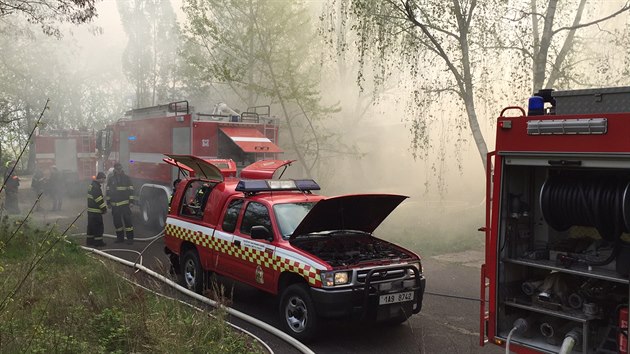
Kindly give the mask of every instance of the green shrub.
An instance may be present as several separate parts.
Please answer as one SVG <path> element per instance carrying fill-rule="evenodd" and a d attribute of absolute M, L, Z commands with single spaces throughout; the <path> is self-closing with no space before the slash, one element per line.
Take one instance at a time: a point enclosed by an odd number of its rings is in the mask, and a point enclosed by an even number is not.
<path fill-rule="evenodd" d="M 172 300 L 157 296 L 126 281 L 123 277 L 132 274 L 126 267 L 88 255 L 77 245 L 69 241 L 54 228 L 42 229 L 27 223 L 22 224 L 14 219 L 2 218 L 0 222 L 0 328 L 0 353 L 132 353 L 257 353 L 262 352 L 261 348 L 243 335 L 234 331 L 225 324 L 222 317 L 215 319 Z"/>

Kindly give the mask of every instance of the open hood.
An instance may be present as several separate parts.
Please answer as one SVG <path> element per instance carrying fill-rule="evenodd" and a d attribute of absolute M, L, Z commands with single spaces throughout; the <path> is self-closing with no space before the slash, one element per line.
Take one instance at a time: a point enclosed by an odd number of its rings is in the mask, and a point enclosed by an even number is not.
<path fill-rule="evenodd" d="M 351 195 L 335 197 L 321 200 L 315 205 L 296 228 L 291 237 L 291 239 L 307 234 L 315 232 L 338 230 L 354 230 L 372 233 L 399 204 L 408 196 L 385 194 L 365 194 L 363 195 Z"/>
<path fill-rule="evenodd" d="M 172 165 L 183 169 L 189 172 L 193 171 L 198 178 L 204 178 L 217 181 L 223 181 L 224 179 L 220 169 L 214 165 L 200 158 L 190 155 L 163 154 L 172 159 L 169 161 L 168 159 L 164 159 L 165 162 Z"/>
<path fill-rule="evenodd" d="M 242 169 L 240 176 L 241 178 L 250 179 L 271 179 L 276 171 L 281 167 L 289 165 L 296 160 L 262 160 L 253 163 Z"/>

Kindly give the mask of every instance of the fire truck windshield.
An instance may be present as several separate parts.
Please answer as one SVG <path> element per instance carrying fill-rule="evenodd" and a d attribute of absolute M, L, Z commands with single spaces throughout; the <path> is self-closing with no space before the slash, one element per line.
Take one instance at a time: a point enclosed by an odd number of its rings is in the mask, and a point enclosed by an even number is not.
<path fill-rule="evenodd" d="M 288 239 L 296 228 L 317 202 L 301 202 L 299 203 L 289 203 L 277 204 L 273 206 L 274 211 L 279 228 L 282 235 L 283 239 Z"/>

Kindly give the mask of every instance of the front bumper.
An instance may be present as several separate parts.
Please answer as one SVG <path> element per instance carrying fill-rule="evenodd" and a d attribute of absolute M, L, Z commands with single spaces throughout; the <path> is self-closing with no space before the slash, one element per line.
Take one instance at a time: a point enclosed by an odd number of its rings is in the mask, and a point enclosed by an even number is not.
<path fill-rule="evenodd" d="M 372 269 L 365 278 L 364 284 L 358 284 L 343 288 L 311 288 L 311 295 L 318 315 L 327 318 L 342 318 L 340 317 L 381 321 L 391 319 L 397 319 L 403 316 L 408 317 L 421 311 L 426 281 L 425 277 L 412 266 L 405 265 L 400 267 L 378 268 Z M 390 270 L 413 269 L 414 276 L 407 279 L 399 279 L 379 280 L 373 279 L 371 275 L 384 270 Z M 383 295 L 403 293 L 413 291 L 413 300 L 379 305 L 379 298 Z"/>

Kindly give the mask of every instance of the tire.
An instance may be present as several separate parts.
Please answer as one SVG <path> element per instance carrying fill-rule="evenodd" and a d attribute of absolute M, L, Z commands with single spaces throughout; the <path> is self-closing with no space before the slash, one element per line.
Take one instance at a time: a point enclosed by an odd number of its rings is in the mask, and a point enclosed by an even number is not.
<path fill-rule="evenodd" d="M 181 273 L 181 266 L 179 261 L 179 257 L 176 255 L 171 253 L 169 256 L 170 265 L 169 270 L 169 274 L 172 276 L 179 276 Z"/>
<path fill-rule="evenodd" d="M 181 266 L 180 279 L 181 285 L 190 290 L 200 294 L 202 293 L 204 287 L 205 271 L 202 269 L 198 254 L 195 249 L 190 249 L 186 251 L 181 259 Z"/>
<path fill-rule="evenodd" d="M 143 224 L 146 226 L 151 226 L 152 222 L 152 218 L 151 207 L 150 203 L 149 198 L 143 198 L 142 200 L 141 209 L 141 213 Z"/>
<path fill-rule="evenodd" d="M 143 224 L 148 228 L 156 230 L 163 230 L 166 224 L 166 219 L 168 211 L 168 203 L 167 198 L 163 195 L 155 195 L 151 196 L 147 195 L 142 200 L 141 209 L 141 213 Z"/>
<path fill-rule="evenodd" d="M 279 312 L 281 325 L 286 333 L 302 342 L 307 342 L 311 340 L 315 337 L 317 330 L 317 324 L 318 320 L 314 304 L 309 293 L 308 285 L 303 284 L 293 284 L 286 288 L 282 293 Z"/>
<path fill-rule="evenodd" d="M 156 212 L 153 223 L 156 228 L 162 231 L 166 225 L 166 220 L 168 213 L 168 200 L 163 194 L 154 199 L 156 203 L 155 208 Z"/>

